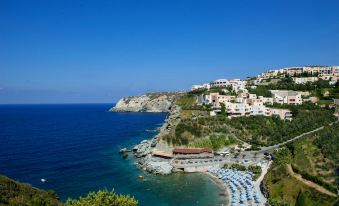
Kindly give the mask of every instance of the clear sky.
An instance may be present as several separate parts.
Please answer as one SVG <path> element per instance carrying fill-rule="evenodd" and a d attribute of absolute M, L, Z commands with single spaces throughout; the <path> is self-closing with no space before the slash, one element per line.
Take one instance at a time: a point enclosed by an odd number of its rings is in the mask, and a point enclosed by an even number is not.
<path fill-rule="evenodd" d="M 85 0 L 31 0 L 0 0 L 0 103 L 50 103 L 113 102 L 125 95 L 134 95 L 152 91 L 162 91 L 187 90 L 191 85 L 206 82 L 219 78 L 244 78 L 272 68 L 309 65 L 339 65 L 339 1 L 300 1 L 252 0 L 248 1 L 182 0 L 138 0 L 134 1 L 126 0 L 89 1 Z"/>

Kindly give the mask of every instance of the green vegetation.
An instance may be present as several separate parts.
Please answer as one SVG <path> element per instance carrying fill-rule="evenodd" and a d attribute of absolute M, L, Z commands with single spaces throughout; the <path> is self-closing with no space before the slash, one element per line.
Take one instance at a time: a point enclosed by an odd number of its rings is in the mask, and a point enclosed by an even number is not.
<path fill-rule="evenodd" d="M 334 165 L 339 165 L 339 153 L 338 155 L 339 147 L 339 125 L 338 123 L 330 127 L 325 128 L 321 133 L 320 133 L 318 138 L 316 138 L 314 142 L 316 145 L 326 157 L 334 161 Z"/>
<path fill-rule="evenodd" d="M 243 165 L 237 164 L 225 164 L 224 167 L 226 169 L 236 169 L 240 171 L 249 171 L 253 173 L 254 175 L 253 179 L 255 180 L 261 175 L 262 171 L 261 167 L 260 166 L 252 165 L 247 167 Z"/>
<path fill-rule="evenodd" d="M 231 136 L 219 135 L 213 135 L 207 138 L 202 138 L 192 142 L 189 146 L 199 148 L 209 148 L 214 150 L 215 151 L 223 147 L 224 147 L 238 143 L 238 142 L 235 138 Z"/>
<path fill-rule="evenodd" d="M 82 198 L 81 196 L 79 200 L 68 200 L 65 205 L 66 206 L 136 206 L 138 203 L 133 197 L 121 195 L 116 194 L 114 191 L 110 192 L 104 190 L 102 191 L 94 192 L 90 192 L 87 196 L 87 197 Z"/>
<path fill-rule="evenodd" d="M 272 205 L 308 205 L 312 206 L 321 205 L 339 205 L 339 197 L 334 197 L 321 193 L 314 189 L 309 187 L 302 182 L 292 177 L 288 171 L 287 164 L 291 164 L 293 171 L 294 172 L 301 175 L 305 179 L 311 181 L 320 186 L 336 194 L 336 190 L 338 189 L 338 175 L 335 171 L 339 169 L 338 164 L 339 155 L 337 152 L 339 148 L 339 124 L 334 124 L 334 125 L 326 127 L 322 130 L 314 134 L 311 134 L 295 142 L 289 144 L 284 148 L 277 151 L 274 154 L 275 159 L 271 167 L 264 180 L 266 189 L 267 189 L 270 196 L 269 203 Z"/>
<path fill-rule="evenodd" d="M 214 135 L 223 135 L 227 137 L 235 137 L 257 146 L 264 146 L 273 145 L 290 139 L 301 134 L 312 130 L 335 121 L 336 119 L 332 111 L 315 106 L 315 105 L 306 103 L 306 104 L 295 106 L 287 106 L 291 110 L 294 116 L 292 121 L 282 120 L 277 117 L 254 116 L 244 117 L 246 116 L 229 119 L 225 116 L 220 115 L 213 117 L 205 116 L 182 118 L 175 128 L 166 136 L 164 138 L 169 144 L 176 145 L 196 145 L 193 143 L 200 143 L 200 145 L 210 145 L 209 148 L 220 148 L 220 146 L 226 146 L 228 143 L 222 143 L 218 146 L 211 146 L 210 140 L 205 139 Z"/>
<path fill-rule="evenodd" d="M 246 166 L 245 166 L 238 164 L 232 164 L 228 165 L 230 164 L 225 164 L 224 167 L 226 169 L 236 169 L 240 171 L 246 171 L 247 170 Z"/>
<path fill-rule="evenodd" d="M 309 82 L 305 84 L 297 84 L 293 81 L 292 77 L 286 76 L 288 77 L 283 78 L 276 82 L 267 84 L 265 85 L 258 85 L 255 89 L 247 88 L 250 93 L 254 93 L 258 95 L 259 96 L 269 96 L 269 90 L 285 90 L 304 91 L 308 91 L 312 92 L 317 90 L 321 91 L 326 88 L 337 88 L 337 86 L 333 85 L 329 85 L 329 81 L 320 79 L 319 80 L 312 83 Z"/>
<path fill-rule="evenodd" d="M 316 206 L 321 205 L 326 206 L 335 205 L 336 198 L 321 193 L 312 188 L 308 187 L 291 176 L 288 171 L 285 164 L 279 164 L 273 163 L 269 171 L 265 177 L 265 185 L 268 192 L 270 196 L 270 202 L 275 204 L 270 205 L 301 205 Z M 300 193 L 304 194 L 301 200 Z M 307 204 L 301 204 L 301 202 L 307 202 Z"/>
<path fill-rule="evenodd" d="M 211 111 L 211 105 L 205 104 L 201 105 L 197 105 L 196 100 L 196 96 L 194 94 L 188 93 L 188 94 L 181 97 L 176 100 L 176 105 L 180 106 L 182 110 L 196 110 L 207 111 Z"/>
<path fill-rule="evenodd" d="M 254 179 L 256 180 L 261 175 L 262 171 L 261 167 L 256 165 L 251 165 L 249 166 L 248 166 L 247 170 L 253 173 L 254 175 Z"/>
<path fill-rule="evenodd" d="M 176 104 L 182 107 L 190 107 L 195 105 L 196 103 L 196 97 L 193 95 L 187 94 L 189 95 L 186 95 L 177 99 Z"/>
<path fill-rule="evenodd" d="M 314 176 L 310 174 L 309 173 L 304 171 L 296 165 L 294 164 L 291 165 L 294 172 L 300 174 L 304 179 L 309 180 L 321 186 L 334 193 L 338 192 L 337 191 L 337 188 L 335 187 L 331 184 L 326 182 L 320 177 Z"/>
<path fill-rule="evenodd" d="M 25 206 L 56 206 L 63 205 L 59 201 L 57 196 L 55 192 L 51 191 L 45 191 L 34 188 L 29 185 L 21 183 L 16 182 L 4 176 L 0 176 L 0 205 L 5 205 L 18 206 L 16 205 Z"/>
<path fill-rule="evenodd" d="M 272 97 L 272 93 L 270 92 L 268 87 L 266 86 L 262 86 L 261 85 L 257 86 L 255 89 L 251 89 L 250 87 L 247 88 L 249 93 L 254 94 L 258 95 L 256 96 Z"/>
<path fill-rule="evenodd" d="M 339 97 L 339 87 L 337 86 L 333 88 L 327 88 L 317 89 L 312 92 L 312 95 L 317 97 L 319 101 L 318 102 L 319 104 L 324 105 L 328 105 L 333 103 L 333 99 L 338 99 Z"/>
<path fill-rule="evenodd" d="M 90 192 L 87 197 L 82 198 L 82 197 L 78 200 L 68 200 L 65 204 L 61 202 L 54 191 L 44 191 L 33 187 L 29 185 L 17 182 L 4 176 L 0 176 L 0 205 L 3 206 L 7 205 L 12 206 L 135 206 L 139 203 L 132 197 L 123 195 L 117 195 L 114 191 L 110 192 L 106 191 Z"/>
<path fill-rule="evenodd" d="M 303 133 L 310 131 L 319 127 L 323 125 L 326 125 L 336 120 L 331 111 L 323 109 L 310 110 L 296 107 L 292 112 L 295 116 L 292 121 L 286 121 L 276 117 L 253 116 L 247 117 L 240 117 L 232 119 L 233 120 L 228 122 L 230 126 L 236 129 L 234 133 L 237 137 L 245 141 L 258 145 L 273 145 L 290 139 Z"/>
<path fill-rule="evenodd" d="M 306 179 L 308 179 L 321 185 L 331 191 L 334 191 L 336 186 L 338 189 L 339 177 L 336 172 L 339 168 L 339 155 L 337 151 L 339 151 L 339 125 L 338 123 L 331 126 L 327 127 L 313 135 L 309 135 L 302 140 L 300 140 L 288 145 L 289 149 L 293 155 L 291 162 L 292 163 L 292 167 L 296 172 L 300 174 Z"/>

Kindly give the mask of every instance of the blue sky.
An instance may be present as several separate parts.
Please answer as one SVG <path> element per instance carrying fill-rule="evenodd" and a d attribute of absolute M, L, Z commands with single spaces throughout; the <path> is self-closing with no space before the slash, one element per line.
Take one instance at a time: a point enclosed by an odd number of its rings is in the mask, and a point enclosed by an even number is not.
<path fill-rule="evenodd" d="M 188 89 L 192 85 L 220 78 L 243 78 L 271 68 L 308 65 L 339 65 L 339 1 L 229 1 L 170 0 L 136 1 L 125 0 L 113 1 L 60 0 L 54 1 L 0 0 L 0 103 L 46 103 L 113 102 L 125 95 L 134 95 L 152 91 L 170 91 Z"/>

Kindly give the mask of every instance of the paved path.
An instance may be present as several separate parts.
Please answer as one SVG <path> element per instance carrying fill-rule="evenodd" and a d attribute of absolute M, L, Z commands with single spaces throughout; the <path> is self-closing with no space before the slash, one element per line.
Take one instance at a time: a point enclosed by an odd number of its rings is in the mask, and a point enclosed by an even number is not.
<path fill-rule="evenodd" d="M 261 191 L 260 186 L 260 185 L 263 180 L 265 176 L 268 171 L 268 170 L 272 163 L 272 161 L 270 161 L 262 167 L 262 172 L 261 174 L 255 182 L 254 180 L 254 185 L 255 189 L 260 195 L 261 201 L 263 204 L 264 206 L 267 201 L 267 199 Z"/>

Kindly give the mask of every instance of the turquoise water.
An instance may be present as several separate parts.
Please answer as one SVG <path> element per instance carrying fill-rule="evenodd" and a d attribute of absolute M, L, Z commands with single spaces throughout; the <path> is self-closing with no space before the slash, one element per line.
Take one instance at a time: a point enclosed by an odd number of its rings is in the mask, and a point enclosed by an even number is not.
<path fill-rule="evenodd" d="M 146 132 L 160 126 L 166 117 L 165 113 L 154 114 L 150 113 L 117 113 L 105 112 L 113 105 L 103 104 L 71 104 L 67 105 L 0 105 L 0 173 L 19 181 L 29 183 L 36 187 L 55 190 L 63 201 L 70 197 L 84 196 L 90 191 L 115 188 L 118 193 L 130 194 L 139 200 L 139 205 L 144 206 L 212 205 L 218 205 L 220 200 L 218 188 L 209 178 L 200 174 L 176 174 L 168 176 L 156 176 L 145 173 L 136 167 L 134 159 L 131 155 L 126 159 L 122 159 L 118 153 L 119 149 L 123 147 L 130 147 L 144 139 L 150 138 L 156 133 Z M 139 175 L 145 176 L 144 180 L 137 179 Z M 40 178 L 45 178 L 48 182 L 42 183 Z"/>

